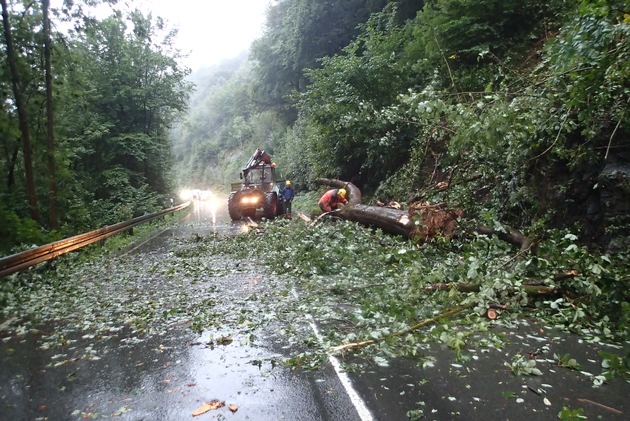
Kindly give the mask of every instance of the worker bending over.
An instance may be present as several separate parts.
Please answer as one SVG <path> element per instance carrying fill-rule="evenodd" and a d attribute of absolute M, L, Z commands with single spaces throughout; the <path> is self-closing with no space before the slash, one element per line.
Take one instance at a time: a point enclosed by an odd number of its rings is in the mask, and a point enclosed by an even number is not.
<path fill-rule="evenodd" d="M 339 189 L 332 189 L 327 191 L 320 199 L 318 203 L 320 208 L 324 212 L 329 212 L 338 209 L 340 205 L 344 205 L 349 202 L 346 200 L 347 191 L 343 188 Z"/>

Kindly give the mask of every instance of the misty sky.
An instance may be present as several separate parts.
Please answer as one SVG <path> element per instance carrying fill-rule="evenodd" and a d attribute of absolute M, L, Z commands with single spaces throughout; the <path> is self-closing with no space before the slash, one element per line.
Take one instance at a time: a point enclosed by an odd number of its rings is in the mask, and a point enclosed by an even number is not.
<path fill-rule="evenodd" d="M 189 57 L 182 63 L 195 70 L 203 66 L 209 66 L 236 56 L 250 46 L 253 40 L 261 36 L 265 19 L 265 15 L 268 5 L 275 0 L 119 0 L 116 8 L 127 9 L 139 9 L 145 12 L 151 11 L 154 17 L 159 16 L 168 21 L 171 27 L 179 27 L 179 33 L 176 46 L 183 52 L 189 53 Z M 101 5 L 94 12 L 97 17 L 103 18 L 111 13 L 111 8 L 107 5 Z M 64 0 L 51 0 L 51 8 L 60 7 Z"/>
<path fill-rule="evenodd" d="M 252 41 L 261 35 L 265 17 L 265 12 L 271 0 L 143 0 L 137 4 L 143 10 L 150 8 L 155 16 L 160 16 L 179 28 L 179 32 L 177 46 L 184 52 L 190 51 L 190 55 L 185 64 L 194 70 L 202 66 L 214 65 L 224 59 L 234 57 L 250 46 Z"/>

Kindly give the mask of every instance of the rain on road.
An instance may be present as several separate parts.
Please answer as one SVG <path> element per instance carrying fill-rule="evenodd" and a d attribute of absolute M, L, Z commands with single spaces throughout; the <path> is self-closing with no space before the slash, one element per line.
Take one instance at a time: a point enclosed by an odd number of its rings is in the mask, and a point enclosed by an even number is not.
<path fill-rule="evenodd" d="M 472 347 L 466 350 L 466 362 L 457 360 L 446 344 L 426 344 L 425 352 L 418 358 L 393 360 L 386 368 L 370 364 L 363 372 L 352 374 L 353 389 L 348 378 L 335 367 L 336 359 L 314 372 L 295 371 L 279 363 L 297 351 L 278 334 L 284 323 L 273 308 L 277 279 L 261 272 L 261 266 L 243 259 L 237 261 L 205 252 L 188 261 L 190 244 L 217 236 L 234 235 L 249 228 L 245 224 L 229 222 L 225 200 L 214 207 L 211 201 L 197 201 L 181 221 L 121 256 L 84 263 L 78 288 L 66 290 L 73 300 L 55 296 L 46 279 L 40 279 L 42 292 L 31 297 L 28 323 L 16 316 L 0 322 L 0 420 L 75 420 L 109 418 L 125 420 L 186 420 L 207 402 L 216 400 L 226 405 L 203 414 L 196 419 L 276 421 L 364 420 L 453 419 L 556 420 L 560 412 L 582 411 L 590 419 L 625 420 L 629 411 L 630 382 L 618 377 L 597 388 L 593 386 L 593 375 L 601 372 L 599 353 L 603 351 L 630 355 L 630 344 L 612 345 L 586 342 L 577 336 L 522 319 L 511 327 L 493 326 L 494 333 L 507 339 L 505 346 Z M 504 364 L 515 356 L 539 352 L 538 366 L 544 374 L 540 376 L 514 376 Z M 569 354 L 581 364 L 580 371 L 558 367 L 552 356 Z M 304 328 L 313 333 L 314 322 L 304 316 Z"/>

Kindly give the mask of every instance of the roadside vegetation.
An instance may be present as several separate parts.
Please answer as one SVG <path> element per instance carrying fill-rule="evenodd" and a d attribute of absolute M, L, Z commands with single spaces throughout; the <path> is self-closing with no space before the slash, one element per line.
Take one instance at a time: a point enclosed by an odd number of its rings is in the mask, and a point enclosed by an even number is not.
<path fill-rule="evenodd" d="M 126 9 L 102 19 L 96 18 L 93 6 L 116 8 L 117 0 L 55 2 L 52 8 L 49 1 L 26 2 L 10 0 L 2 2 L 3 26 L 0 37 L 0 88 L 3 100 L 0 107 L 0 169 L 2 180 L 0 191 L 0 255 L 8 255 L 17 251 L 127 220 L 162 209 L 176 196 L 169 170 L 171 163 L 169 129 L 176 117 L 185 111 L 192 86 L 185 79 L 189 71 L 176 61 L 182 56 L 174 49 L 173 39 L 175 35 L 162 19 Z"/>

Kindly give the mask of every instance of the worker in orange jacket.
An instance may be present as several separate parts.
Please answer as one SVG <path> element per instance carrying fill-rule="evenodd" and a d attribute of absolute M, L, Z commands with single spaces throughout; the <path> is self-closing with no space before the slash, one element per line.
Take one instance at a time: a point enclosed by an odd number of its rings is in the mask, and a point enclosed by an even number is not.
<path fill-rule="evenodd" d="M 338 208 L 340 204 L 345 205 L 349 201 L 346 199 L 347 191 L 343 188 L 339 189 L 332 189 L 327 191 L 320 199 L 318 203 L 320 208 L 324 212 L 329 212 Z"/>

